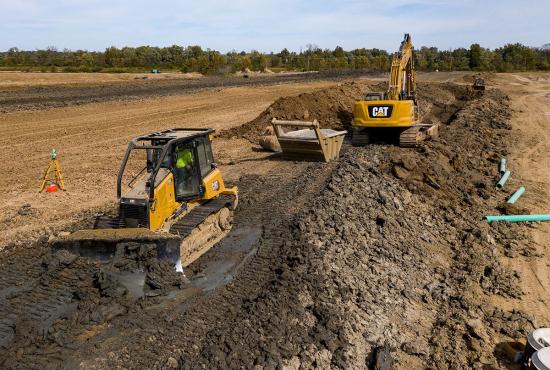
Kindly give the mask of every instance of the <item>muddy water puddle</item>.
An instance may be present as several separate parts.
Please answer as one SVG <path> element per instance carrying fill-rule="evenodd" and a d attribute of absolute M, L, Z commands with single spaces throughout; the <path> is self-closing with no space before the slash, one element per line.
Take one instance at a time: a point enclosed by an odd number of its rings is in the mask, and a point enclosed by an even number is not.
<path fill-rule="evenodd" d="M 256 253 L 258 242 L 262 234 L 262 227 L 248 226 L 244 226 L 235 229 L 215 247 L 196 262 L 188 268 L 183 270 L 188 279 L 189 286 L 186 288 L 169 292 L 160 305 L 171 301 L 181 303 L 196 295 L 208 292 L 225 285 L 233 280 L 234 277 L 243 265 Z M 149 309 L 155 308 L 159 308 L 159 305 L 149 306 Z"/>

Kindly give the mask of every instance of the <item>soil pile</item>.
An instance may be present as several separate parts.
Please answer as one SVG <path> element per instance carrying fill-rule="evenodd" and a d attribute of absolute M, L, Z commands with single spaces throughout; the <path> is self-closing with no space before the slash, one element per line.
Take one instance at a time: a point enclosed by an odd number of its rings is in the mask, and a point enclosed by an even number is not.
<path fill-rule="evenodd" d="M 491 303 L 492 295 L 519 298 L 522 293 L 518 286 L 519 276 L 499 264 L 499 258 L 512 249 L 521 254 L 530 255 L 529 238 L 521 225 L 485 224 L 480 216 L 493 211 L 504 195 L 494 190 L 498 158 L 507 152 L 503 144 L 508 136 L 509 105 L 507 97 L 495 90 L 464 101 L 465 88 L 442 88 L 457 106 L 457 110 L 433 115 L 448 125 L 443 128 L 440 140 L 427 143 L 417 150 L 378 145 L 348 149 L 321 195 L 294 220 L 290 234 L 272 263 L 272 280 L 257 295 L 244 298 L 231 311 L 227 324 L 219 323 L 209 332 L 205 345 L 196 357 L 182 356 L 183 365 L 223 368 L 273 368 L 280 366 L 294 369 L 315 367 L 360 368 L 391 363 L 402 368 L 469 368 L 479 366 L 507 366 L 507 359 L 496 350 L 501 342 L 522 339 L 537 325 L 526 314 L 518 311 L 505 311 Z M 444 104 L 445 96 L 436 91 L 430 97 L 433 108 Z"/>
<path fill-rule="evenodd" d="M 297 96 L 282 97 L 277 100 L 255 119 L 241 126 L 222 131 L 217 136 L 221 138 L 244 137 L 255 144 L 270 125 L 273 118 L 281 120 L 298 120 L 309 121 L 318 120 L 322 128 L 345 129 L 350 128 L 353 118 L 352 109 L 355 102 L 362 99 L 366 91 L 377 88 L 384 89 L 384 84 L 370 85 L 355 82 L 341 83 L 334 87 L 323 89 L 310 93 L 304 93 Z"/>
<path fill-rule="evenodd" d="M 309 121 L 318 120 L 322 128 L 330 128 L 338 130 L 349 130 L 352 124 L 354 103 L 363 99 L 367 92 L 387 91 L 387 83 L 370 83 L 348 82 L 332 87 L 296 96 L 284 97 L 278 99 L 255 119 L 243 125 L 219 132 L 218 137 L 223 138 L 243 137 L 256 144 L 270 125 L 273 118 L 284 120 L 298 120 Z M 468 100 L 482 95 L 464 87 L 449 83 L 445 84 L 419 83 L 416 89 L 421 103 L 419 108 L 423 123 L 445 123 L 454 118 L 453 114 Z"/>

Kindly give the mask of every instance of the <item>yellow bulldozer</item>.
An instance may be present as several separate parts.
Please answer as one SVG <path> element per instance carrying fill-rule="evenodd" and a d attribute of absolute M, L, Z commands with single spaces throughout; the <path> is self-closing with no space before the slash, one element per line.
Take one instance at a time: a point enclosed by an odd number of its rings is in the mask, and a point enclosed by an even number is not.
<path fill-rule="evenodd" d="M 414 147 L 421 141 L 428 137 L 437 135 L 438 126 L 430 124 L 420 124 L 418 103 L 416 93 L 414 58 L 414 51 L 410 35 L 406 33 L 398 52 L 395 53 L 392 60 L 388 90 L 384 92 L 367 93 L 364 101 L 356 102 L 354 108 L 354 119 L 352 125 L 353 130 L 352 137 L 352 144 L 356 146 L 366 145 L 375 137 L 381 137 L 385 139 L 398 139 L 400 147 Z"/>
<path fill-rule="evenodd" d="M 157 258 L 170 261 L 179 272 L 222 239 L 231 229 L 234 210 L 237 204 L 238 191 L 236 187 L 226 188 L 220 171 L 215 164 L 211 146 L 212 129 L 192 128 L 174 128 L 137 137 L 130 141 L 119 171 L 117 181 L 118 212 L 117 216 L 101 216 L 96 219 L 93 229 L 80 230 L 52 241 L 53 248 L 66 249 L 84 256 L 92 257 L 104 261 L 112 260 L 116 253 L 124 253 L 123 248 L 133 243 L 152 244 L 156 246 Z"/>

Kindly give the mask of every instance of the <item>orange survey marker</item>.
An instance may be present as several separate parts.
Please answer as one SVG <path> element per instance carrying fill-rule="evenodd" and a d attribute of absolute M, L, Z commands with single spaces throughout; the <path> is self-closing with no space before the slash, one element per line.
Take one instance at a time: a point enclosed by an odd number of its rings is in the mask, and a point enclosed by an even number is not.
<path fill-rule="evenodd" d="M 51 158 L 48 166 L 45 172 L 41 185 L 39 192 L 42 192 L 45 188 L 48 183 L 47 192 L 54 192 L 53 187 L 58 188 L 65 191 L 65 187 L 60 165 L 57 157 L 57 153 L 55 149 L 52 149 L 50 156 Z M 53 178 L 50 178 L 53 169 Z"/>

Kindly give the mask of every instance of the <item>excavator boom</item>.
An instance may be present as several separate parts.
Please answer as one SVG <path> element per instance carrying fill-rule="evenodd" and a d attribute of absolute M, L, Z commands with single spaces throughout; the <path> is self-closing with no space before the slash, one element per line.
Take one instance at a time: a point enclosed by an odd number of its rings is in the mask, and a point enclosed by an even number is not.
<path fill-rule="evenodd" d="M 405 34 L 404 40 L 402 42 L 399 51 L 394 54 L 391 67 L 389 87 L 387 97 L 388 100 L 402 100 L 407 99 L 413 95 L 415 90 L 414 75 L 413 45 L 412 44 L 410 34 Z"/>

